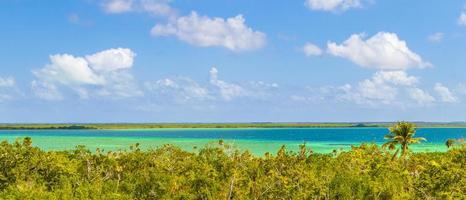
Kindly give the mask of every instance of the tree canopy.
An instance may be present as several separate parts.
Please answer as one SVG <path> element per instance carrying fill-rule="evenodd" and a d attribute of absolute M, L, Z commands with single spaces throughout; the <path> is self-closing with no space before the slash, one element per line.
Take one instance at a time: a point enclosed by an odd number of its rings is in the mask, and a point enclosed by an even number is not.
<path fill-rule="evenodd" d="M 32 145 L 29 137 L 23 141 L 9 143 L 5 141 L 0 144 L 0 199 L 462 199 L 466 198 L 466 147 L 456 145 L 447 152 L 413 153 L 403 162 L 392 160 L 392 152 L 372 144 L 363 144 L 350 150 L 331 154 L 316 154 L 303 144 L 299 152 L 290 152 L 284 146 L 275 154 L 267 154 L 262 157 L 257 157 L 247 152 L 239 151 L 221 142 L 198 149 L 196 153 L 184 151 L 174 146 L 166 145 L 155 149 L 143 151 L 136 144 L 128 151 L 105 152 L 101 150 L 91 152 L 82 145 L 71 151 L 44 151 Z"/>

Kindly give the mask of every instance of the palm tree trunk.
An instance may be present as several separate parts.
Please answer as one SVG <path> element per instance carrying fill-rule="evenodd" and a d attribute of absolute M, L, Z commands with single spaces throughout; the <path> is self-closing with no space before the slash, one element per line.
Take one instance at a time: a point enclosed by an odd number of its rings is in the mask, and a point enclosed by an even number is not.
<path fill-rule="evenodd" d="M 394 158 L 396 158 L 398 154 L 400 149 L 398 148 L 392 157 L 391 161 L 392 159 L 392 161 L 396 159 Z"/>
<path fill-rule="evenodd" d="M 405 158 L 405 157 L 407 153 L 408 145 L 405 143 L 403 143 L 402 146 L 402 152 L 401 157 Z"/>

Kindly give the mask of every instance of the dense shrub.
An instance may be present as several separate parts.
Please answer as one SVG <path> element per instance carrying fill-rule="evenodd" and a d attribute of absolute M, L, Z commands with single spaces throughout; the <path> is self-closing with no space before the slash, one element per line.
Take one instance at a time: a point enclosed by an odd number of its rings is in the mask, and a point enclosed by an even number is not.
<path fill-rule="evenodd" d="M 299 152 L 288 152 L 284 146 L 276 155 L 267 154 L 262 157 L 256 157 L 247 152 L 240 152 L 224 144 L 207 146 L 194 153 L 184 151 L 176 147 L 168 145 L 156 149 L 145 151 L 140 150 L 136 144 L 130 151 L 106 152 L 92 152 L 81 146 L 72 151 L 44 151 L 31 146 L 30 138 L 12 144 L 5 142 L 0 143 L 0 199 L 466 199 L 466 147 L 456 147 L 444 153 L 418 153 L 410 154 L 405 158 L 393 159 L 393 152 L 381 149 L 375 145 L 365 144 L 345 152 L 337 152 L 330 154 L 315 154 L 303 145 Z"/>

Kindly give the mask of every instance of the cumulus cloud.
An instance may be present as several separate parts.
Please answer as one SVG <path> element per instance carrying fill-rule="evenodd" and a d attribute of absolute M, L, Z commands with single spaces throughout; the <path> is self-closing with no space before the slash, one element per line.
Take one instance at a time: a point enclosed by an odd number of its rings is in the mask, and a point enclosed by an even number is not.
<path fill-rule="evenodd" d="M 266 34 L 248 27 L 245 23 L 245 18 L 241 15 L 225 19 L 219 17 L 211 18 L 207 16 L 202 16 L 193 11 L 190 15 L 179 17 L 175 9 L 170 6 L 171 0 L 101 0 L 101 6 L 106 12 L 115 14 L 131 12 L 142 12 L 165 17 L 169 20 L 167 24 L 156 24 L 151 30 L 151 34 L 155 37 L 174 36 L 180 40 L 196 46 L 204 47 L 221 46 L 233 51 L 242 51 L 260 49 L 266 45 Z"/>
<path fill-rule="evenodd" d="M 445 33 L 438 32 L 436 33 L 435 33 L 431 35 L 428 36 L 428 40 L 433 43 L 441 42 L 443 40 L 444 34 Z"/>
<path fill-rule="evenodd" d="M 410 98 L 418 103 L 418 104 L 423 105 L 427 105 L 433 103 L 435 100 L 436 99 L 427 92 L 419 88 L 410 88 L 408 91 Z"/>
<path fill-rule="evenodd" d="M 60 100 L 64 97 L 57 98 L 59 93 L 58 86 L 65 86 L 75 91 L 81 98 L 86 99 L 89 97 L 89 90 L 93 90 L 97 94 L 101 96 L 111 96 L 116 98 L 138 96 L 142 96 L 142 91 L 139 90 L 134 78 L 128 71 L 132 67 L 135 54 L 130 49 L 120 48 L 106 50 L 90 55 L 79 57 L 67 54 L 58 54 L 50 56 L 50 63 L 38 70 L 33 70 L 33 74 L 38 78 L 38 81 L 34 81 L 31 86 L 36 96 L 49 100 Z M 54 97 L 46 96 L 42 93 L 49 90 Z"/>
<path fill-rule="evenodd" d="M 365 36 L 362 34 L 356 34 L 352 35 L 345 41 L 341 44 L 337 44 L 333 42 L 328 43 L 327 48 L 328 53 L 335 56 L 345 58 L 353 62 L 362 67 L 371 68 L 382 70 L 404 70 L 413 67 L 422 68 L 432 66 L 428 62 L 424 62 L 420 56 L 409 49 L 405 41 L 399 39 L 395 33 L 380 32 L 365 40 Z"/>
<path fill-rule="evenodd" d="M 105 82 L 104 78 L 95 73 L 88 65 L 88 63 L 85 58 L 79 57 L 74 57 L 73 55 L 65 54 L 58 54 L 50 56 L 51 63 L 47 65 L 43 68 L 38 70 L 34 70 L 33 73 L 35 76 L 42 80 L 50 82 L 54 82 L 66 85 L 103 85 Z"/>
<path fill-rule="evenodd" d="M 206 16 L 199 16 L 196 12 L 192 12 L 190 15 L 177 18 L 177 19 L 165 25 L 157 24 L 151 31 L 152 35 L 157 37 L 166 36 L 174 36 L 181 40 L 193 45 L 202 47 L 221 46 L 233 51 L 240 51 L 258 49 L 266 45 L 266 35 L 260 31 L 256 31 L 246 25 L 244 17 L 240 15 L 226 19 L 220 18 L 210 18 Z"/>
<path fill-rule="evenodd" d="M 418 81 L 418 77 L 410 76 L 404 71 L 379 71 L 374 74 L 371 79 L 366 79 L 358 83 L 359 84 L 355 87 L 349 84 L 347 84 L 339 88 L 344 93 L 339 97 L 342 99 L 352 101 L 359 104 L 368 104 L 373 105 L 381 103 L 384 104 L 393 104 L 397 99 L 399 92 L 400 88 L 413 88 Z"/>
<path fill-rule="evenodd" d="M 359 83 L 357 87 L 353 87 L 351 84 L 347 84 L 339 88 L 343 91 L 343 95 L 340 96 L 342 99 L 354 102 L 358 104 L 368 104 L 372 105 L 380 103 L 385 104 L 392 104 L 398 92 L 397 88 L 387 84 L 379 84 L 370 80 L 371 79 L 367 79 Z"/>
<path fill-rule="evenodd" d="M 462 26 L 466 26 L 466 12 L 462 12 L 459 17 L 458 20 L 458 24 Z"/>
<path fill-rule="evenodd" d="M 106 96 L 117 99 L 122 98 L 139 97 L 144 96 L 144 92 L 139 88 L 137 81 L 132 74 L 126 71 L 120 71 L 118 72 L 112 72 L 106 75 L 106 79 L 108 80 L 108 84 L 98 90 L 97 94 L 101 96 Z"/>
<path fill-rule="evenodd" d="M 434 87 L 434 91 L 436 91 L 439 96 L 441 101 L 443 102 L 450 103 L 454 103 L 459 101 L 458 99 L 449 88 L 440 83 L 436 83 Z"/>
<path fill-rule="evenodd" d="M 380 71 L 373 74 L 372 77 L 365 79 L 354 84 L 347 84 L 340 86 L 307 87 L 307 93 L 296 93 L 288 97 L 293 101 L 297 102 L 326 103 L 331 103 L 331 105 L 337 105 L 341 103 L 350 103 L 360 105 L 366 107 L 371 107 L 376 108 L 380 106 L 388 106 L 402 108 L 417 106 L 421 106 L 422 107 L 432 105 L 436 100 L 429 92 L 418 87 L 420 78 L 408 75 L 405 71 Z"/>
<path fill-rule="evenodd" d="M 149 13 L 153 15 L 171 17 L 175 16 L 176 12 L 169 4 L 172 0 L 102 0 L 101 5 L 104 10 L 108 13 L 116 14 L 130 12 L 145 12 Z"/>
<path fill-rule="evenodd" d="M 305 3 L 306 7 L 307 7 L 312 10 L 333 11 L 343 11 L 347 10 L 351 8 L 359 8 L 361 7 L 366 3 L 371 1 L 361 0 L 306 0 Z"/>
<path fill-rule="evenodd" d="M 317 46 L 311 43 L 306 43 L 303 48 L 303 51 L 306 56 L 318 56 L 322 55 L 322 50 Z"/>
<path fill-rule="evenodd" d="M 110 49 L 99 52 L 85 57 L 90 67 L 96 71 L 113 71 L 123 69 L 127 69 L 132 68 L 135 54 L 132 50 L 124 48 L 118 48 L 116 49 Z"/>
<path fill-rule="evenodd" d="M 395 85 L 410 86 L 415 85 L 418 81 L 418 77 L 410 76 L 404 71 L 378 71 L 380 72 L 376 72 L 372 79 L 373 82 L 378 83 L 390 83 Z"/>

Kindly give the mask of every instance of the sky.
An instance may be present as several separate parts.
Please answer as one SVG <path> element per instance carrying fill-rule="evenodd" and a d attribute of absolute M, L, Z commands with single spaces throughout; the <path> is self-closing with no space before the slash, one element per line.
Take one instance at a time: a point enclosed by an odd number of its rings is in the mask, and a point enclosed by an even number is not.
<path fill-rule="evenodd" d="M 287 1 L 211 0 L 50 0 L 46 2 L 33 0 L 1 0 L 0 5 L 0 123 L 94 123 L 117 122 L 372 122 L 405 120 L 447 122 L 466 121 L 466 0 L 437 1 L 373 0 L 293 0 Z"/>

